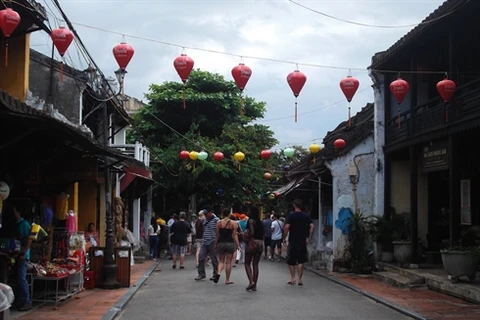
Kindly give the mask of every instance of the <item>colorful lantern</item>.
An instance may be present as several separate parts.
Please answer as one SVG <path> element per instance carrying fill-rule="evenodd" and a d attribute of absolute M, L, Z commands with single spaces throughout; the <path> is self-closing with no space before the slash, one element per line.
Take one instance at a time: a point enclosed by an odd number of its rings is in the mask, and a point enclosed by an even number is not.
<path fill-rule="evenodd" d="M 409 88 L 409 86 L 408 82 L 404 80 L 399 77 L 398 79 L 390 83 L 390 90 L 394 97 L 398 105 L 398 118 L 397 123 L 398 121 L 398 127 L 400 127 L 400 105 L 403 101 L 408 92 Z"/>
<path fill-rule="evenodd" d="M 236 84 L 240 91 L 241 95 L 241 103 L 240 112 L 241 116 L 243 114 L 244 104 L 244 100 L 242 95 L 243 91 L 249 80 L 252 74 L 252 71 L 249 67 L 242 63 L 239 63 L 239 65 L 235 66 L 231 71 L 232 76 Z"/>
<path fill-rule="evenodd" d="M 2 31 L 5 38 L 5 66 L 8 67 L 8 39 L 19 25 L 21 21 L 21 17 L 17 12 L 10 8 L 5 9 L 0 11 L 0 27 Z"/>
<path fill-rule="evenodd" d="M 241 163 L 245 158 L 245 154 L 241 152 L 236 152 L 234 155 L 234 159 L 238 164 L 238 170 L 242 170 L 241 169 L 240 161 Z"/>
<path fill-rule="evenodd" d="M 173 63 L 174 67 L 181 79 L 183 83 L 182 96 L 183 94 L 183 106 L 185 110 L 187 108 L 186 107 L 185 85 L 194 66 L 194 62 L 193 59 L 188 56 L 184 53 L 181 54 L 181 55 L 176 58 L 175 59 Z"/>
<path fill-rule="evenodd" d="M 189 158 L 194 161 L 198 159 L 198 157 L 199 153 L 195 151 L 191 151 L 189 154 Z"/>
<path fill-rule="evenodd" d="M 268 197 L 270 200 L 274 200 L 276 197 L 275 193 L 270 193 L 268 196 Z"/>
<path fill-rule="evenodd" d="M 283 152 L 286 157 L 289 158 L 293 157 L 293 156 L 295 152 L 296 151 L 292 148 L 285 148 Z"/>
<path fill-rule="evenodd" d="M 342 149 L 346 146 L 346 142 L 342 139 L 338 139 L 334 141 L 334 147 L 337 149 Z"/>
<path fill-rule="evenodd" d="M 50 36 L 56 48 L 62 59 L 72 42 L 74 37 L 72 32 L 64 27 L 62 26 L 58 28 L 51 31 Z M 62 82 L 63 80 L 63 61 L 60 61 L 60 68 L 59 81 Z"/>
<path fill-rule="evenodd" d="M 359 81 L 355 78 L 351 76 L 347 76 L 347 77 L 341 80 L 340 83 L 340 87 L 346 98 L 349 104 L 348 109 L 348 126 L 351 126 L 351 114 L 350 116 L 351 108 L 350 103 L 359 87 Z"/>
<path fill-rule="evenodd" d="M 203 161 L 207 159 L 208 157 L 208 153 L 204 151 L 202 151 L 198 153 L 198 160 Z"/>
<path fill-rule="evenodd" d="M 271 173 L 267 172 L 264 174 L 264 178 L 268 180 L 271 179 L 272 176 Z"/>
<path fill-rule="evenodd" d="M 455 82 L 449 79 L 445 79 L 440 81 L 439 81 L 436 86 L 439 93 L 444 102 L 447 103 L 450 101 L 456 90 L 456 86 Z"/>
<path fill-rule="evenodd" d="M 224 154 L 221 152 L 218 151 L 214 153 L 213 157 L 215 161 L 219 161 L 218 162 L 223 160 L 224 158 Z"/>
<path fill-rule="evenodd" d="M 185 150 L 181 151 L 179 154 L 179 158 L 183 160 L 187 160 L 189 157 L 189 152 Z"/>
<path fill-rule="evenodd" d="M 309 146 L 309 151 L 314 155 L 313 159 L 313 163 L 316 163 L 316 155 L 319 151 L 320 153 L 321 148 L 319 144 L 314 143 Z"/>
<path fill-rule="evenodd" d="M 297 110 L 297 99 L 300 93 L 306 82 L 307 78 L 305 74 L 301 72 L 297 69 L 289 74 L 287 77 L 287 81 L 295 97 L 295 122 L 297 122 L 298 113 Z"/>
<path fill-rule="evenodd" d="M 134 51 L 133 47 L 128 44 L 125 42 L 121 42 L 120 44 L 116 45 L 113 49 L 113 53 L 114 57 L 118 64 L 120 69 L 124 71 L 127 67 L 133 56 L 135 51 Z"/>
<path fill-rule="evenodd" d="M 267 160 L 271 157 L 272 153 L 270 150 L 262 150 L 260 155 L 263 160 Z"/>

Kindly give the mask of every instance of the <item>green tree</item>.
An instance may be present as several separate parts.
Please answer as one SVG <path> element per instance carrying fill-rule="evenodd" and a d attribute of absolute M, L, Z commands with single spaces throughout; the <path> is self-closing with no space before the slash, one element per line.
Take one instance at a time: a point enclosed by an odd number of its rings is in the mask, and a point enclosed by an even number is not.
<path fill-rule="evenodd" d="M 253 123 L 255 119 L 263 118 L 265 111 L 265 103 L 256 101 L 249 96 L 242 99 L 239 91 L 234 82 L 225 80 L 223 76 L 204 71 L 193 70 L 185 86 L 178 82 L 165 82 L 159 85 L 152 84 L 146 96 L 149 103 L 134 116 L 135 128 L 129 139 L 144 141 L 150 148 L 153 156 L 161 161 L 152 165 L 155 179 L 162 183 L 170 197 L 184 199 L 193 194 L 207 203 L 224 201 L 227 205 L 248 200 L 256 202 L 259 194 L 264 194 L 268 188 L 268 182 L 264 179 L 265 165 L 260 157 L 261 150 L 272 148 L 277 142 L 268 126 Z M 207 152 L 209 156 L 205 161 L 180 160 L 179 155 L 181 150 Z M 245 159 L 240 163 L 233 162 L 233 155 L 239 151 L 245 153 Z M 219 162 L 213 160 L 213 154 L 217 151 L 223 152 L 225 159 Z M 183 96 L 186 101 L 186 108 L 183 107 Z"/>

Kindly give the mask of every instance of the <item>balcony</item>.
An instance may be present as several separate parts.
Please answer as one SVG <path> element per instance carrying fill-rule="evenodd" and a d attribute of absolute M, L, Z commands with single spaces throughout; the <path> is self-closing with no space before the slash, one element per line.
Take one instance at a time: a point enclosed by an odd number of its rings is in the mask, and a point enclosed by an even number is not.
<path fill-rule="evenodd" d="M 134 143 L 136 144 L 130 144 L 118 145 L 114 144 L 109 147 L 111 147 L 116 149 L 120 151 L 124 154 L 135 159 L 136 160 L 142 162 L 148 168 L 150 165 L 150 153 L 149 149 L 138 142 Z"/>
<path fill-rule="evenodd" d="M 473 119 L 480 119 L 480 79 L 477 79 L 458 88 L 450 104 L 445 104 L 439 96 L 422 105 L 420 105 L 411 110 L 406 111 L 400 114 L 400 117 L 396 116 L 387 121 L 386 130 L 386 138 L 388 147 L 402 143 L 415 138 L 421 139 L 428 134 L 438 133 L 447 128 L 459 127 Z"/>

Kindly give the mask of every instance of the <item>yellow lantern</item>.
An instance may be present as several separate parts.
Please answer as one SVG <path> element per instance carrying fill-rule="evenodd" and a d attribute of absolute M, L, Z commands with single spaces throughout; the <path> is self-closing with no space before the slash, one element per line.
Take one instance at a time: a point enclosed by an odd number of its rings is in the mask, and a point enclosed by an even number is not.
<path fill-rule="evenodd" d="M 234 154 L 234 159 L 239 162 L 243 161 L 245 158 L 245 154 L 241 152 L 238 152 Z"/>
<path fill-rule="evenodd" d="M 198 152 L 194 151 L 192 151 L 189 153 L 189 157 L 191 160 L 195 160 L 194 161 L 198 159 Z"/>
<path fill-rule="evenodd" d="M 314 156 L 312 161 L 315 165 L 316 161 L 316 154 L 321 151 L 321 146 L 318 144 L 314 143 L 309 146 L 309 150 Z"/>

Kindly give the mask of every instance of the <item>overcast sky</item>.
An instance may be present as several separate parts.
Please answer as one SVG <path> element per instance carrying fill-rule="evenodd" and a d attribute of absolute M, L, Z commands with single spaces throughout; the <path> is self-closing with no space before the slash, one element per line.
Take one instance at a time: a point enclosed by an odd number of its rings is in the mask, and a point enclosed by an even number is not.
<path fill-rule="evenodd" d="M 150 39 L 178 44 L 187 47 L 195 47 L 237 54 L 312 64 L 354 68 L 366 68 L 370 63 L 372 55 L 376 52 L 385 50 L 411 29 L 407 27 L 399 28 L 378 28 L 362 27 L 333 20 L 309 11 L 284 0 L 231 1 L 227 0 L 176 0 L 172 1 L 154 0 L 125 1 L 121 0 L 62 0 L 60 2 L 94 59 L 106 75 L 112 75 L 118 67 L 112 55 L 112 47 L 122 40 L 122 36 L 82 26 L 83 24 Z M 246 94 L 267 103 L 267 113 L 261 123 L 271 127 L 282 148 L 295 144 L 307 147 L 314 140 L 320 143 L 325 134 L 347 118 L 347 103 L 339 87 L 339 82 L 349 71 L 301 66 L 298 68 L 307 75 L 308 80 L 298 99 L 299 113 L 298 123 L 294 122 L 294 98 L 285 77 L 296 68 L 294 64 L 245 59 L 244 63 L 252 68 L 253 74 L 245 90 Z M 375 25 L 405 25 L 418 23 L 439 6 L 443 0 L 319 0 L 315 1 L 297 0 L 302 4 L 311 8 L 343 19 Z M 141 100 L 151 83 L 161 83 L 167 80 L 180 81 L 173 67 L 173 59 L 181 53 L 181 48 L 128 37 L 125 40 L 135 48 L 135 54 L 127 70 L 126 93 Z M 195 60 L 195 67 L 221 74 L 231 80 L 231 68 L 239 63 L 241 58 L 189 49 L 185 52 Z M 374 99 L 370 79 L 366 71 L 351 71 L 360 81 L 359 91 L 352 101 L 352 115 Z M 45 32 L 35 32 L 31 42 L 33 48 L 46 54 L 50 51 L 50 40 Z M 72 45 L 69 50 L 69 64 L 80 69 L 86 69 L 86 63 Z M 46 7 L 50 7 L 55 16 L 60 17 L 50 0 L 37 0 Z M 58 24 L 50 13 L 50 21 L 52 25 Z"/>

